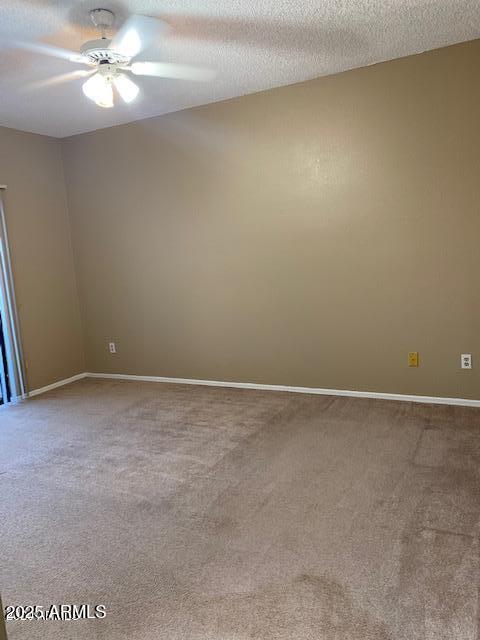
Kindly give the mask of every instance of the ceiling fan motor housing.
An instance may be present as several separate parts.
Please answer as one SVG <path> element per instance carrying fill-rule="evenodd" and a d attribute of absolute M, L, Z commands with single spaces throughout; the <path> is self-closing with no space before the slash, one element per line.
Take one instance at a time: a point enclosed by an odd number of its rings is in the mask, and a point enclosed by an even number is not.
<path fill-rule="evenodd" d="M 101 38 L 101 39 L 89 41 L 83 44 L 81 48 L 81 53 L 91 62 L 97 64 L 107 63 L 110 64 L 125 64 L 129 62 L 129 58 L 123 55 L 118 53 L 114 50 L 108 48 L 111 41 L 106 38 Z"/>

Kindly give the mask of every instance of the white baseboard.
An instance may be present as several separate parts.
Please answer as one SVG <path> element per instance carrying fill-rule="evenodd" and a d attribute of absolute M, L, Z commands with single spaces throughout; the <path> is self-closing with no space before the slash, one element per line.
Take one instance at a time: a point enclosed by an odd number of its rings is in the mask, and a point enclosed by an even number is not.
<path fill-rule="evenodd" d="M 366 398 L 432 404 L 452 405 L 474 407 L 480 407 L 480 400 L 445 397 L 426 396 L 376 392 L 290 386 L 251 383 L 178 378 L 157 376 L 147 376 L 124 374 L 95 373 L 85 372 L 56 382 L 41 388 L 30 391 L 22 399 L 36 396 L 87 377 L 92 378 L 125 380 L 208 386 L 271 391 L 332 396 Z"/>
<path fill-rule="evenodd" d="M 147 376 L 123 374 L 91 373 L 87 373 L 83 375 L 92 378 L 114 379 L 125 380 L 169 383 L 247 389 L 323 395 L 391 400 L 408 402 L 476 407 L 480 407 L 480 400 L 465 399 L 457 398 L 425 396 L 375 392 L 303 387 L 248 383 L 176 378 L 155 376 Z"/>
<path fill-rule="evenodd" d="M 81 373 L 70 377 L 56 382 L 41 388 L 36 389 L 32 390 L 25 394 L 22 398 L 23 399 L 36 396 L 57 388 L 71 383 L 87 377 L 88 373 Z"/>

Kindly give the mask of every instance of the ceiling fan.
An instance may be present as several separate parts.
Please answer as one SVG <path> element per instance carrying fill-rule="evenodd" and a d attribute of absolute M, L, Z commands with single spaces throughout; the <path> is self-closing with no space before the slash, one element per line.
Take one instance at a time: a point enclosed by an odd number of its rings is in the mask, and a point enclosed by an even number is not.
<path fill-rule="evenodd" d="M 111 40 L 107 38 L 106 33 L 114 25 L 115 15 L 111 10 L 99 8 L 90 11 L 90 17 L 94 25 L 101 33 L 101 38 L 84 43 L 80 49 L 80 54 L 46 44 L 18 41 L 13 42 L 14 46 L 37 53 L 63 58 L 72 62 L 85 64 L 93 68 L 89 70 L 79 70 L 67 75 L 67 79 L 78 77 L 90 76 L 82 85 L 83 93 L 100 107 L 109 108 L 114 107 L 114 88 L 124 102 L 129 103 L 136 99 L 140 87 L 126 74 L 131 73 L 137 76 L 153 76 L 165 78 L 200 81 L 211 80 L 216 75 L 211 70 L 167 62 L 133 61 L 140 53 L 156 43 L 160 35 L 166 31 L 168 27 L 166 23 L 156 18 L 139 15 L 133 15 L 128 18 Z"/>

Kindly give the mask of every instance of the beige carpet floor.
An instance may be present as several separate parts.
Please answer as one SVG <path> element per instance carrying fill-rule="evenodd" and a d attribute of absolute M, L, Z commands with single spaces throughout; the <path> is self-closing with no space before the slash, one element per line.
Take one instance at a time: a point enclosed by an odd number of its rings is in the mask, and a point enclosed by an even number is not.
<path fill-rule="evenodd" d="M 6 624 L 10 640 L 162 640 L 478 640 L 478 551 L 480 503 L 480 410 L 394 402 L 120 381 L 84 380 L 0 412 L 0 581 L 4 605 L 72 603 L 106 604 L 107 616 L 102 620 L 63 622 L 18 621 Z"/>

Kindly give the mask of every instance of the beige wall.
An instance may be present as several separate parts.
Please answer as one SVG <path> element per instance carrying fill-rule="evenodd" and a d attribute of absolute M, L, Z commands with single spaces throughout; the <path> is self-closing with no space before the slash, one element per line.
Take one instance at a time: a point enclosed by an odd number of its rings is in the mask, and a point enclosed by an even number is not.
<path fill-rule="evenodd" d="M 12 256 L 13 268 L 23 345 L 27 367 L 27 381 L 30 389 L 35 389 L 84 371 L 84 363 L 79 308 L 74 275 L 61 152 L 59 140 L 0 127 L 0 183 L 9 185 L 4 194 L 4 202 Z"/>
<path fill-rule="evenodd" d="M 480 398 L 480 248 L 480 45 L 478 41 L 335 76 L 68 139 L 63 147 L 86 345 L 87 368 L 92 371 L 171 376 L 391 392 Z M 475 370 L 459 370 L 460 353 L 474 353 Z M 407 351 L 419 350 L 421 367 L 407 368 Z M 112 357 L 106 350 L 109 338 L 117 342 L 118 354 Z"/>

